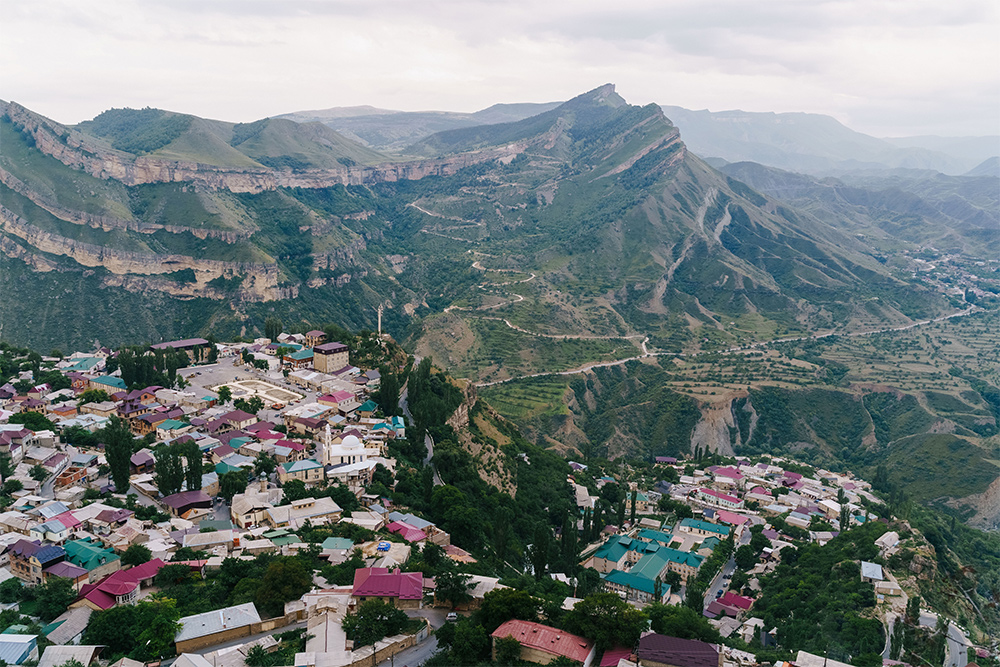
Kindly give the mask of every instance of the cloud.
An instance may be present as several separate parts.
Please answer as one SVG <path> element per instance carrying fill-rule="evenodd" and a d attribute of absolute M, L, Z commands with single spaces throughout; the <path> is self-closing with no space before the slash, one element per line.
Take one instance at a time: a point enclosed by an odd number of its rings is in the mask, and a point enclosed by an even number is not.
<path fill-rule="evenodd" d="M 687 0 L 454 2 L 286 0 L 282 2 L 183 0 L 107 3 L 90 0 L 37 0 L 28 4 L 3 0 L 4 21 L 0 25 L 0 57 L 18 67 L 6 68 L 0 97 L 11 98 L 64 122 L 78 122 L 110 106 L 157 106 L 240 122 L 299 109 L 366 104 L 388 108 L 472 111 L 496 102 L 562 100 L 610 80 L 629 101 L 662 103 L 697 108 L 829 112 L 857 129 L 880 135 L 916 133 L 962 134 L 996 132 L 1000 111 L 998 8 L 993 1 L 801 0 Z"/>

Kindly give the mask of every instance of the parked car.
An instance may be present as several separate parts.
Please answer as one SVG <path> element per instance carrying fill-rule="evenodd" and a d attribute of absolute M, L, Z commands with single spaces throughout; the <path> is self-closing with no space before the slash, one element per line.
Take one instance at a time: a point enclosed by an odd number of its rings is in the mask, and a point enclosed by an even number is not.
<path fill-rule="evenodd" d="M 458 616 L 456 612 L 449 612 L 446 617 L 446 621 L 452 622 L 457 621 Z"/>

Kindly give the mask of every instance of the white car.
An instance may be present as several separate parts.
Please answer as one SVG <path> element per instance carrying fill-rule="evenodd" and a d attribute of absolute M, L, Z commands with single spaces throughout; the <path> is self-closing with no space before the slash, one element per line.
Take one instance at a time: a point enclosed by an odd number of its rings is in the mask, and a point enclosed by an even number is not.
<path fill-rule="evenodd" d="M 452 622 L 457 621 L 458 616 L 456 612 L 449 612 L 446 617 L 446 621 Z"/>

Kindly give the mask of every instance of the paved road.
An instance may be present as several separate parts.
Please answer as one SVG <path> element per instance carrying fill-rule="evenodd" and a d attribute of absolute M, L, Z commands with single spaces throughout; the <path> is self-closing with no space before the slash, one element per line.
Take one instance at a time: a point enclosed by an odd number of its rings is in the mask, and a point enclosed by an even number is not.
<path fill-rule="evenodd" d="M 713 580 L 710 585 L 705 594 L 704 603 L 704 608 L 707 608 L 711 602 L 717 599 L 717 595 L 728 588 L 729 581 L 726 577 L 732 575 L 736 568 L 735 561 L 735 548 L 748 544 L 751 536 L 749 530 L 745 530 L 742 535 L 738 544 L 735 545 L 734 551 L 730 558 Z"/>
<path fill-rule="evenodd" d="M 953 623 L 949 622 L 947 633 L 946 653 L 944 667 L 966 667 L 968 660 L 967 648 L 971 644 L 962 631 Z M 938 620 L 937 613 L 921 610 L 919 624 L 924 627 L 934 628 Z"/>

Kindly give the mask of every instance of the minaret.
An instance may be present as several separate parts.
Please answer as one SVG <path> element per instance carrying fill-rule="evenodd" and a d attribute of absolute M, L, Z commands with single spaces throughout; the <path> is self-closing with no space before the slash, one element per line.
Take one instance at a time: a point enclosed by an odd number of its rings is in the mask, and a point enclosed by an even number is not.
<path fill-rule="evenodd" d="M 325 466 L 330 464 L 330 454 L 332 445 L 331 442 L 331 428 L 328 422 L 325 427 L 323 450 L 320 463 Z"/>
<path fill-rule="evenodd" d="M 383 304 L 379 304 L 378 309 L 378 334 L 380 338 L 382 334 L 382 324 Z"/>

